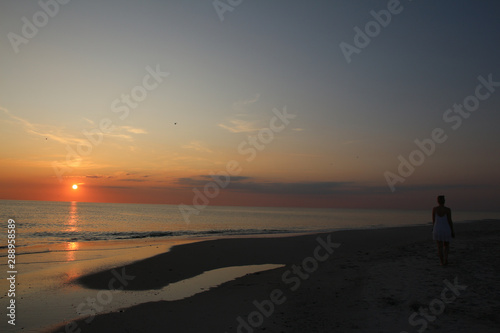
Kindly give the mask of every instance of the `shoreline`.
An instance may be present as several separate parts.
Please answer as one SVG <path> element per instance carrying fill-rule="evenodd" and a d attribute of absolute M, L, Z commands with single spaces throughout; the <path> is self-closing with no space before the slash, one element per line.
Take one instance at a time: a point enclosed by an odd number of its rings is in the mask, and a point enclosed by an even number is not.
<path fill-rule="evenodd" d="M 288 237 L 252 238 L 225 238 L 174 246 L 170 251 L 120 267 L 125 276 L 135 276 L 122 287 L 130 291 L 159 290 L 169 284 L 185 280 L 217 268 L 248 265 L 279 264 L 286 266 L 240 277 L 186 299 L 144 303 L 117 311 L 96 315 L 91 321 L 88 317 L 52 326 L 46 332 L 65 332 L 64 324 L 85 332 L 103 332 L 112 329 L 121 331 L 152 332 L 168 330 L 174 332 L 215 331 L 227 332 L 246 331 L 313 331 L 366 332 L 416 330 L 409 322 L 409 318 L 415 310 L 433 300 L 443 290 L 443 280 L 471 285 L 470 289 L 458 296 L 456 302 L 446 306 L 439 318 L 425 324 L 439 332 L 477 330 L 478 326 L 484 332 L 492 331 L 496 324 L 494 318 L 464 316 L 468 306 L 480 302 L 482 314 L 491 313 L 500 306 L 500 302 L 494 299 L 492 289 L 500 290 L 494 283 L 499 265 L 483 265 L 483 261 L 500 263 L 492 248 L 500 238 L 500 220 L 457 223 L 457 238 L 451 243 L 450 266 L 440 267 L 432 238 L 430 225 L 335 231 L 331 233 Z M 77 280 L 88 289 L 108 291 L 108 282 L 115 276 L 108 270 L 81 277 Z M 318 237 L 325 243 L 331 242 L 340 244 L 325 261 L 313 261 L 315 250 L 320 258 L 325 258 L 327 249 L 316 250 L 321 244 Z M 256 312 L 256 303 L 264 307 L 259 316 Z M 482 253 L 481 244 L 490 248 L 490 252 Z"/>
<path fill-rule="evenodd" d="M 191 242 L 191 240 L 156 241 L 135 240 L 114 242 L 92 241 L 83 243 L 69 242 L 61 244 L 44 244 L 31 247 L 28 251 L 17 255 L 17 285 L 15 298 L 16 304 L 16 326 L 8 325 L 4 320 L 0 324 L 0 331 L 13 332 L 21 329 L 25 332 L 39 332 L 42 328 L 60 321 L 71 319 L 78 315 L 75 310 L 74 304 L 78 304 L 87 297 L 95 297 L 95 292 L 82 287 L 74 283 L 75 279 L 83 275 L 97 272 L 144 259 L 160 253 L 168 252 L 172 246 Z M 9 290 L 7 279 L 1 279 L 0 286 L 1 290 Z M 2 306 L 8 302 L 7 294 L 0 295 L 0 302 Z M 6 260 L 0 266 L 3 271 L 7 271 Z"/>

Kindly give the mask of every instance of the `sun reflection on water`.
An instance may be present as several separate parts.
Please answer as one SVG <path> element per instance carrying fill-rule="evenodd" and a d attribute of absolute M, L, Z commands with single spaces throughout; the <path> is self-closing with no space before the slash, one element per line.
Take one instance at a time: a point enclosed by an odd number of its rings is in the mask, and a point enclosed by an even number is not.
<path fill-rule="evenodd" d="M 67 221 L 66 219 L 65 227 L 64 231 L 70 233 L 75 233 L 79 232 L 78 223 L 79 222 L 78 218 L 77 201 L 72 201 L 70 205 L 69 214 Z M 76 252 L 79 248 L 79 243 L 70 241 L 65 243 L 66 257 L 67 262 L 75 260 L 75 256 Z"/>
<path fill-rule="evenodd" d="M 76 252 L 79 248 L 79 243 L 77 242 L 68 242 L 65 244 L 66 256 L 66 260 L 67 262 L 76 260 L 75 259 L 75 256 Z"/>
<path fill-rule="evenodd" d="M 69 212 L 69 216 L 65 224 L 66 227 L 64 231 L 69 232 L 75 232 L 79 231 L 78 226 L 77 228 L 78 220 L 77 201 L 72 201 L 71 203 Z"/>

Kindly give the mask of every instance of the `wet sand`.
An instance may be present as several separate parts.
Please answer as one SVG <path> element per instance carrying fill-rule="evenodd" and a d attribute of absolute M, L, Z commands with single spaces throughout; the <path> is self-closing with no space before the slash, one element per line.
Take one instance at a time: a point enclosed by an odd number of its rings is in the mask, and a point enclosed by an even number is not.
<path fill-rule="evenodd" d="M 452 242 L 448 267 L 440 266 L 435 245 L 431 238 L 431 225 L 383 229 L 339 231 L 328 234 L 273 238 L 237 238 L 206 241 L 176 246 L 168 252 L 116 268 L 114 273 L 108 270 L 83 276 L 74 282 L 103 295 L 123 293 L 115 290 L 123 287 L 125 293 L 145 291 L 163 293 L 166 286 L 224 267 L 270 264 L 286 265 L 244 276 L 180 300 L 149 302 L 93 316 L 81 317 L 51 327 L 48 331 L 57 332 L 309 332 L 416 332 L 420 329 L 430 332 L 497 332 L 499 322 L 497 314 L 500 308 L 498 277 L 500 262 L 498 247 L 500 239 L 500 221 L 478 221 L 469 223 L 457 223 L 455 229 L 457 238 Z"/>
<path fill-rule="evenodd" d="M 16 326 L 9 325 L 5 319 L 0 322 L 0 332 L 38 332 L 45 327 L 66 320 L 77 317 L 76 307 L 88 297 L 95 297 L 95 291 L 86 289 L 73 281 L 83 275 L 98 272 L 146 258 L 168 251 L 173 246 L 190 242 L 195 240 L 174 240 L 170 241 L 148 240 L 128 240 L 126 241 L 117 241 L 69 242 L 61 244 L 49 244 L 24 247 L 20 247 L 16 255 L 16 269 L 17 269 L 15 298 L 16 304 Z M 9 288 L 7 279 L 0 279 L 0 290 L 4 291 L 0 297 L 0 305 L 4 308 L 10 300 L 7 294 Z M 121 302 L 116 298 L 109 308 L 114 309 L 125 303 Z M 7 272 L 6 258 L 0 265 L 0 270 Z"/>

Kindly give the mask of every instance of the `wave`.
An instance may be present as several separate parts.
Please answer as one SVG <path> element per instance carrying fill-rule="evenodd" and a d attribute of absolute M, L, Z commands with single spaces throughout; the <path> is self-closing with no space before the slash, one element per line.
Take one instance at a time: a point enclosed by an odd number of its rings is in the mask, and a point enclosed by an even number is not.
<path fill-rule="evenodd" d="M 195 237 L 218 236 L 256 235 L 265 234 L 292 233 L 299 231 L 276 229 L 224 229 L 222 230 L 207 230 L 193 231 L 189 230 L 171 231 L 157 231 L 139 232 L 135 231 L 123 232 L 91 232 L 87 231 L 82 233 L 74 232 L 63 232 L 59 231 L 51 232 L 41 232 L 27 233 L 22 236 L 34 239 L 45 239 L 55 241 L 64 241 L 68 242 L 85 241 L 114 240 L 136 239 L 149 238 Z"/>

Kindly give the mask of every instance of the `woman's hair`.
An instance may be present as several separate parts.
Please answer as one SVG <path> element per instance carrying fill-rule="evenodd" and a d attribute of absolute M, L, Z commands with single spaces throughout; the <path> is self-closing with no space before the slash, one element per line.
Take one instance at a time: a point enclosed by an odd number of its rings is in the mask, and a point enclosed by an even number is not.
<path fill-rule="evenodd" d="M 439 195 L 437 198 L 437 202 L 440 204 L 444 204 L 445 202 L 445 196 L 443 195 Z"/>

